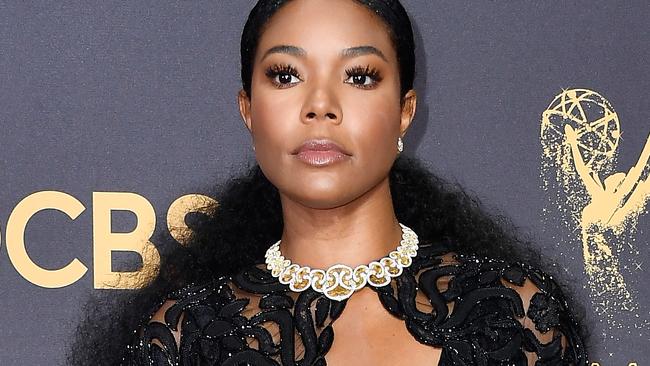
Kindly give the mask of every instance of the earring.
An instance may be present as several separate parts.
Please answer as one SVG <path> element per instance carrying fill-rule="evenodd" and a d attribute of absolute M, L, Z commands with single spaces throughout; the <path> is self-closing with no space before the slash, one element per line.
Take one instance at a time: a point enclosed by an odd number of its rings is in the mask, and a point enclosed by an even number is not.
<path fill-rule="evenodd" d="M 400 154 L 403 150 L 403 142 L 401 137 L 399 137 L 397 143 L 398 151 Z"/>

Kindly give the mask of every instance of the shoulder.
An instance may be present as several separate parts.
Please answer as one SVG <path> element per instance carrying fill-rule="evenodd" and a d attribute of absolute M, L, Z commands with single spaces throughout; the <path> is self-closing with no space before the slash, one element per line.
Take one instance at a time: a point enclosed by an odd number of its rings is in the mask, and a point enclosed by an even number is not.
<path fill-rule="evenodd" d="M 480 290 L 486 296 L 490 296 L 490 289 L 498 298 L 510 298 L 513 302 L 513 311 L 518 317 L 531 316 L 535 330 L 546 333 L 551 327 L 558 325 L 558 320 L 554 314 L 561 312 L 568 312 L 569 308 L 565 294 L 560 284 L 553 276 L 538 268 L 523 262 L 511 262 L 485 257 L 449 252 L 440 256 L 442 265 L 446 265 L 454 268 L 454 274 L 450 281 L 450 286 L 458 295 Z M 544 307 L 546 311 L 541 311 L 540 307 Z"/>
<path fill-rule="evenodd" d="M 249 302 L 253 300 L 258 301 L 261 296 L 271 293 L 284 290 L 284 286 L 277 281 L 265 267 L 265 264 L 254 264 L 244 267 L 232 276 L 221 276 L 204 283 L 197 284 L 193 283 L 168 294 L 163 302 L 151 316 L 149 322 L 160 322 L 174 330 L 178 329 L 177 325 L 181 319 L 181 314 L 198 309 L 203 310 L 211 308 L 218 312 L 219 317 L 235 316 L 239 314 Z"/>
<path fill-rule="evenodd" d="M 181 357 L 179 350 L 186 348 L 183 343 L 190 342 L 195 338 L 197 334 L 203 332 L 208 324 L 218 317 L 232 316 L 237 310 L 228 310 L 228 307 L 237 302 L 231 283 L 230 277 L 222 276 L 204 283 L 187 285 L 166 295 L 137 331 L 137 336 L 134 344 L 130 346 L 131 351 L 127 357 L 130 365 L 138 365 L 142 364 L 155 365 L 154 360 L 165 360 L 166 364 L 179 364 Z M 242 304 L 241 309 L 247 304 Z"/>
<path fill-rule="evenodd" d="M 585 364 L 586 355 L 580 326 L 571 310 L 561 286 L 555 278 L 542 270 L 525 263 L 506 261 L 454 252 L 442 252 L 427 259 L 428 265 L 420 264 L 419 285 L 433 295 L 432 299 L 436 297 L 446 300 L 449 312 L 441 324 L 457 330 L 456 336 L 462 335 L 469 341 L 497 345 L 529 359 L 539 358 L 551 362 L 571 360 L 570 364 Z M 515 342 L 520 342 L 521 346 L 516 346 Z"/>
<path fill-rule="evenodd" d="M 191 283 L 166 295 L 162 303 L 150 317 L 149 323 L 156 322 L 162 323 L 175 330 L 184 311 L 193 307 L 203 305 L 210 303 L 223 303 L 223 301 L 233 298 L 233 292 L 230 283 L 230 278 L 226 276 L 222 276 L 203 283 Z"/>

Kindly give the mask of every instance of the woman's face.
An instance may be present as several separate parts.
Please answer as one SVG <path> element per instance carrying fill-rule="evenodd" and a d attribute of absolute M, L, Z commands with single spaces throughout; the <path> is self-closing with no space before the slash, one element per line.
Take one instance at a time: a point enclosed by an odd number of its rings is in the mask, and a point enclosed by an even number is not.
<path fill-rule="evenodd" d="M 349 203 L 386 180 L 397 153 L 397 140 L 405 131 L 412 119 L 415 109 L 415 92 L 410 90 L 401 107 L 399 71 L 396 54 L 386 27 L 380 18 L 362 5 L 350 0 L 294 0 L 282 7 L 268 22 L 260 39 L 253 66 L 251 99 L 240 91 L 239 99 L 242 116 L 252 135 L 257 160 L 266 177 L 275 185 L 283 196 L 308 207 L 317 208 L 334 208 Z M 338 145 L 342 152 L 332 148 L 328 141 Z"/>

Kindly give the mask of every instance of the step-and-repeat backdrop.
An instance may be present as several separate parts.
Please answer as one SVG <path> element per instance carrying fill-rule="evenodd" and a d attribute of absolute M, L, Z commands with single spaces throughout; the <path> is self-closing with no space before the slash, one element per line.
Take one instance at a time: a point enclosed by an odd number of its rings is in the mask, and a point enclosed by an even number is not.
<path fill-rule="evenodd" d="M 210 188 L 253 160 L 250 138 L 239 116 L 235 97 L 239 87 L 239 37 L 252 1 L 46 2 L 0 2 L 0 279 L 0 365 L 64 365 L 64 351 L 80 318 L 82 304 L 95 291 L 122 291 L 105 287 L 128 288 L 131 282 L 119 280 L 156 265 L 159 258 L 153 237 L 171 224 L 182 224 L 184 215 Z M 650 216 L 647 211 L 650 194 L 650 64 L 650 6 L 644 1 L 501 2 L 404 0 L 416 30 L 418 71 L 416 85 L 420 96 L 417 117 L 405 141 L 406 153 L 427 160 L 443 177 L 461 184 L 493 211 L 507 214 L 559 268 L 584 304 L 592 336 L 594 365 L 648 365 L 649 324 Z M 145 268 L 126 265 L 135 259 Z"/>

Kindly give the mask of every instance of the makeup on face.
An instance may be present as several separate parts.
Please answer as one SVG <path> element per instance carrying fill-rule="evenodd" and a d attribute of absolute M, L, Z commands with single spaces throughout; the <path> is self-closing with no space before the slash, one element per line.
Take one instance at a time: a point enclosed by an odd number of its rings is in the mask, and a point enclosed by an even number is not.
<path fill-rule="evenodd" d="M 334 141 L 329 139 L 322 138 L 320 139 L 311 139 L 307 140 L 296 149 L 292 154 L 299 160 L 309 165 L 316 167 L 324 167 L 350 158 L 351 154 Z"/>
<path fill-rule="evenodd" d="M 396 52 L 391 38 L 382 21 L 364 7 L 349 1 L 316 2 L 308 1 L 297 1 L 289 3 L 276 13 L 261 35 L 253 66 L 251 99 L 241 102 L 249 105 L 248 126 L 255 142 L 255 157 L 265 175 L 278 189 L 281 194 L 308 207 L 338 207 L 359 197 L 385 179 L 397 154 L 396 142 L 400 132 L 401 115 L 399 69 Z M 325 8 L 329 17 L 321 18 Z"/>

